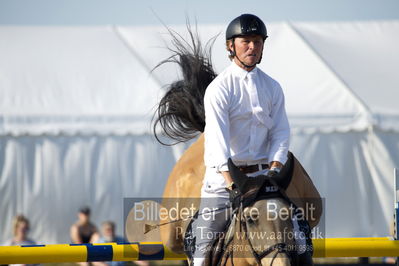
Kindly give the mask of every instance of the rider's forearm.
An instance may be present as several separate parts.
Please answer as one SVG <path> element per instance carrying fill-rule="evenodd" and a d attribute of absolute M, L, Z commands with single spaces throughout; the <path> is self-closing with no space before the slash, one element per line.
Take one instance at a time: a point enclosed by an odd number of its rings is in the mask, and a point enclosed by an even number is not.
<path fill-rule="evenodd" d="M 230 185 L 233 181 L 232 179 L 229 171 L 223 171 L 221 172 L 224 178 L 227 185 L 227 186 L 231 186 Z"/>

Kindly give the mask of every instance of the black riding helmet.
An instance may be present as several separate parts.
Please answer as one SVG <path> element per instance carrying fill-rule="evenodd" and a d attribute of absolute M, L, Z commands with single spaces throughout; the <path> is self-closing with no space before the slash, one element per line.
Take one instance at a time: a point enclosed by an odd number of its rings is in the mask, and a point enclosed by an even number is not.
<path fill-rule="evenodd" d="M 243 14 L 231 21 L 227 28 L 226 33 L 226 40 L 232 39 L 239 36 L 252 35 L 261 35 L 264 41 L 268 37 L 266 27 L 262 20 L 256 16 L 251 14 Z"/>
<path fill-rule="evenodd" d="M 236 56 L 234 41 L 235 36 L 236 37 L 252 35 L 259 35 L 263 38 L 263 42 L 268 37 L 266 27 L 262 20 L 256 16 L 251 14 L 243 14 L 231 21 L 227 28 L 226 33 L 226 40 L 232 40 L 233 44 L 233 51 L 229 51 L 231 58 Z M 252 65 L 247 65 L 243 62 L 237 57 L 238 60 L 246 67 L 250 68 L 260 63 L 262 59 L 262 54 L 260 58 L 256 64 Z"/>

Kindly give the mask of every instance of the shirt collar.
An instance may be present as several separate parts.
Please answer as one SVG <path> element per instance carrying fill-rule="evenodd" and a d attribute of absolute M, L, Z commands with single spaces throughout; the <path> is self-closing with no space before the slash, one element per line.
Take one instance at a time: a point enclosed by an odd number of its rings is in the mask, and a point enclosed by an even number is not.
<path fill-rule="evenodd" d="M 251 75 L 256 74 L 258 70 L 257 66 L 249 72 L 246 70 L 240 67 L 233 61 L 230 67 L 233 74 L 241 79 L 243 79 L 249 75 Z"/>

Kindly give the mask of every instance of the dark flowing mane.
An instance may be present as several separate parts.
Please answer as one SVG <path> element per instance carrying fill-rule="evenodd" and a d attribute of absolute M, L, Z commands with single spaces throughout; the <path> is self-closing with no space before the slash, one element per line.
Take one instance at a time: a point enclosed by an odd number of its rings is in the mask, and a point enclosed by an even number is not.
<path fill-rule="evenodd" d="M 160 101 L 153 118 L 153 131 L 156 138 L 161 144 L 167 145 L 171 145 L 187 141 L 197 136 L 199 132 L 203 132 L 205 125 L 205 119 L 203 98 L 207 87 L 216 76 L 212 66 L 211 57 L 211 50 L 217 36 L 210 39 L 203 47 L 196 27 L 194 32 L 188 22 L 187 27 L 189 35 L 188 41 L 181 35 L 170 28 L 166 27 L 172 39 L 171 43 L 172 47 L 167 48 L 173 53 L 170 57 L 160 62 L 154 69 L 166 63 L 177 63 L 182 74 L 182 79 L 174 82 L 166 87 L 166 93 Z M 167 144 L 160 140 L 159 134 L 156 130 L 160 125 L 162 134 L 174 140 L 174 144 Z"/>

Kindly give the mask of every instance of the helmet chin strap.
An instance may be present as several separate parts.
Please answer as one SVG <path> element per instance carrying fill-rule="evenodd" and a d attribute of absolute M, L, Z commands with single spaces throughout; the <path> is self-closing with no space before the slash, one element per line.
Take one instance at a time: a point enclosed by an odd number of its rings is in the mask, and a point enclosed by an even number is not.
<path fill-rule="evenodd" d="M 244 67 L 250 69 L 248 68 L 252 68 L 254 67 L 261 62 L 263 54 L 263 50 L 261 56 L 259 60 L 259 61 L 252 65 L 248 65 L 246 64 L 237 56 L 235 47 L 234 38 L 232 42 L 233 46 L 233 51 L 230 51 L 230 55 L 232 55 L 232 56 L 237 58 L 237 59 Z"/>

